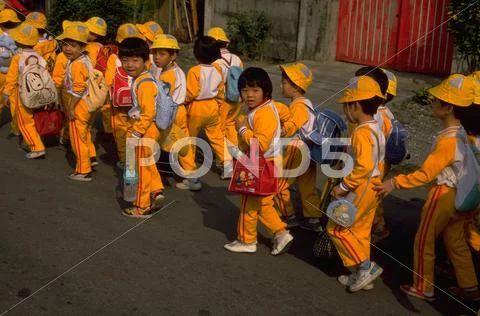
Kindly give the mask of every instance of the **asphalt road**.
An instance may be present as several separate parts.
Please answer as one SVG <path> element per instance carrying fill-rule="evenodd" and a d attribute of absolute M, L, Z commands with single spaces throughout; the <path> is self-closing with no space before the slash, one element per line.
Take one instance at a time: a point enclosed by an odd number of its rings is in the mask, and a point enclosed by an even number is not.
<path fill-rule="evenodd" d="M 411 274 L 401 263 L 410 266 L 414 235 L 422 200 L 408 200 L 408 195 L 386 199 L 386 217 L 393 235 L 379 247 L 384 250 L 373 250 L 373 257 L 386 271 L 377 281 L 373 291 L 350 294 L 334 280 L 342 270 L 339 261 L 319 261 L 314 258 L 311 250 L 315 235 L 301 230 L 292 231 L 296 239 L 289 253 L 276 257 L 269 255 L 270 241 L 267 235 L 260 237 L 258 253 L 249 255 L 228 253 L 222 245 L 233 238 L 240 197 L 227 193 L 225 183 L 213 171 L 203 178 L 203 190 L 198 193 L 181 191 L 167 185 L 174 180 L 165 176 L 167 207 L 147 221 L 133 220 L 119 214 L 123 204 L 118 195 L 119 178 L 111 157 L 112 144 L 105 138 L 96 138 L 101 164 L 97 167 L 91 183 L 77 183 L 66 178 L 71 170 L 67 153 L 60 147 L 48 147 L 46 160 L 27 161 L 14 140 L 7 140 L 8 124 L 0 128 L 0 311 L 10 315 L 274 315 L 391 315 L 426 314 L 469 315 L 473 313 L 447 296 L 437 293 L 439 298 L 433 305 L 404 295 L 398 290 L 399 285 L 411 282 Z M 438 285 L 446 289 L 451 281 L 439 278 Z"/>

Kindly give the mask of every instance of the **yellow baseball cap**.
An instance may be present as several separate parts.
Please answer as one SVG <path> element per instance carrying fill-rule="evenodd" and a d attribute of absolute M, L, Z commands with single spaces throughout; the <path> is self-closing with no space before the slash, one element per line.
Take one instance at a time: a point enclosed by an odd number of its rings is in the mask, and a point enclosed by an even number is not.
<path fill-rule="evenodd" d="M 134 37 L 145 39 L 143 35 L 139 32 L 135 25 L 130 23 L 125 23 L 127 24 L 123 24 L 118 28 L 117 32 L 116 41 L 120 44 L 124 39 Z"/>
<path fill-rule="evenodd" d="M 313 74 L 307 66 L 302 63 L 293 63 L 291 64 L 281 65 L 280 67 L 281 71 L 285 73 L 288 78 L 297 86 L 301 88 L 305 93 L 311 84 L 313 79 Z"/>
<path fill-rule="evenodd" d="M 34 46 L 38 43 L 39 39 L 40 36 L 38 31 L 37 28 L 26 22 L 24 22 L 14 29 L 12 29 L 9 33 L 9 34 L 14 41 L 20 44 L 28 46 Z"/>
<path fill-rule="evenodd" d="M 26 17 L 25 21 L 32 25 L 38 29 L 45 29 L 47 26 L 47 19 L 45 15 L 43 13 L 39 12 L 30 12 Z"/>
<path fill-rule="evenodd" d="M 226 42 L 230 42 L 225 32 L 222 28 L 218 27 L 212 27 L 214 28 L 210 28 L 207 33 L 207 36 L 214 38 L 216 40 Z"/>
<path fill-rule="evenodd" d="M 150 49 L 161 49 L 159 48 L 167 49 L 171 49 L 180 50 L 177 39 L 173 36 L 168 34 L 161 34 L 157 36 L 156 36 Z"/>
<path fill-rule="evenodd" d="M 344 91 L 344 95 L 336 102 L 341 103 L 346 103 L 353 102 L 370 99 L 376 96 L 383 98 L 386 98 L 381 92 L 380 88 L 377 82 L 373 78 L 366 76 L 356 76 L 349 80 L 347 88 Z"/>
<path fill-rule="evenodd" d="M 438 85 L 428 90 L 430 94 L 431 94 L 436 98 L 447 103 L 457 106 L 464 107 L 470 106 L 475 100 L 476 94 L 478 90 L 478 83 L 472 77 L 466 76 L 459 74 L 453 74 L 443 81 Z"/>
<path fill-rule="evenodd" d="M 87 26 L 87 27 L 91 33 L 97 34 L 101 36 L 106 36 L 107 32 L 107 24 L 104 19 L 103 19 L 99 17 L 93 17 L 83 23 Z"/>
<path fill-rule="evenodd" d="M 0 23 L 13 22 L 18 23 L 22 22 L 21 21 L 18 17 L 17 13 L 14 11 L 10 9 L 5 9 L 1 11 L 0 12 Z"/>
<path fill-rule="evenodd" d="M 63 33 L 59 36 L 57 38 L 58 40 L 62 40 L 69 39 L 86 44 L 88 43 L 88 39 L 89 31 L 86 25 L 82 23 L 78 23 L 71 25 L 67 26 Z"/>
<path fill-rule="evenodd" d="M 84 24 L 80 21 L 74 21 L 64 20 L 62 23 L 62 30 L 65 31 L 68 27 L 76 25 L 80 25 Z"/>
<path fill-rule="evenodd" d="M 153 42 L 156 36 L 164 33 L 163 30 L 160 25 L 156 22 L 152 21 L 149 21 L 143 24 L 136 24 L 136 26 L 139 32 L 147 39 L 152 42 Z"/>
<path fill-rule="evenodd" d="M 382 69 L 385 74 L 387 75 L 388 79 L 388 84 L 387 93 L 392 94 L 390 95 L 396 96 L 397 94 L 397 79 L 395 75 L 391 72 L 385 69 Z"/>

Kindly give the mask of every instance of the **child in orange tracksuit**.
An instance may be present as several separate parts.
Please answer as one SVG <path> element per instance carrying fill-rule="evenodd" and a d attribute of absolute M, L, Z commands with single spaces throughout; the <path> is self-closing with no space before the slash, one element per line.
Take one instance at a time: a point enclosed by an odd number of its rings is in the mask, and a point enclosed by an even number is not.
<path fill-rule="evenodd" d="M 213 27 L 207 32 L 207 36 L 214 38 L 217 42 L 220 48 L 221 58 L 218 59 L 213 63 L 221 67 L 225 85 L 227 84 L 227 79 L 229 68 L 235 66 L 243 69 L 243 64 L 240 58 L 236 55 L 228 51 L 227 47 L 230 41 L 222 28 L 218 27 Z M 220 107 L 220 114 L 222 129 L 226 139 L 233 145 L 238 145 L 238 137 L 234 122 L 240 113 L 241 105 L 240 99 L 236 102 L 225 100 Z"/>
<path fill-rule="evenodd" d="M 131 106 L 117 106 L 111 99 L 112 105 L 112 116 L 111 120 L 112 130 L 116 145 L 119 160 L 117 163 L 117 167 L 123 170 L 126 157 L 126 148 L 127 130 L 131 128 L 132 121 L 127 112 L 131 109 Z M 116 74 L 120 72 L 121 66 L 121 62 L 119 58 L 116 54 L 111 54 L 108 59 L 105 74 L 106 85 L 112 90 Z M 130 23 L 120 25 L 117 31 L 116 44 L 120 45 L 126 38 L 138 38 L 143 39 L 143 37 L 134 25 Z M 126 80 L 132 81 L 132 78 Z"/>
<path fill-rule="evenodd" d="M 97 64 L 97 58 L 100 51 L 103 47 L 103 43 L 104 39 L 107 34 L 107 24 L 103 18 L 97 17 L 93 17 L 84 22 L 87 27 L 89 31 L 88 43 L 86 47 L 86 51 L 91 61 L 93 67 L 96 68 Z M 100 108 L 100 112 L 102 120 L 103 132 L 105 134 L 112 134 L 111 119 L 111 106 L 108 102 Z M 106 69 L 98 69 L 105 74 Z"/>
<path fill-rule="evenodd" d="M 196 58 L 200 63 L 189 70 L 187 74 L 187 94 L 185 102 L 187 106 L 189 135 L 192 137 L 197 137 L 200 131 L 203 129 L 210 142 L 213 150 L 217 158 L 223 166 L 223 172 L 222 179 L 229 179 L 233 170 L 233 165 L 231 156 L 225 148 L 224 134 L 222 133 L 219 109 L 224 100 L 224 84 L 222 74 L 220 68 L 211 64 L 221 56 L 215 40 L 210 37 L 201 37 L 194 43 L 194 54 Z M 193 156 L 195 157 L 195 147 L 193 147 Z"/>
<path fill-rule="evenodd" d="M 25 21 L 37 28 L 40 35 L 40 38 L 37 45 L 33 48 L 44 58 L 47 63 L 47 68 L 51 74 L 53 71 L 59 47 L 55 39 L 49 36 L 46 30 L 47 25 L 47 21 L 46 17 L 43 13 L 39 12 L 30 12 L 26 17 Z"/>
<path fill-rule="evenodd" d="M 132 207 L 123 210 L 122 214 L 129 217 L 136 218 L 147 218 L 152 216 L 155 211 L 162 207 L 164 198 L 163 191 L 163 184 L 160 175 L 154 162 L 147 165 L 141 165 L 141 159 L 152 156 L 152 149 L 142 142 L 145 140 L 153 140 L 161 144 L 162 142 L 160 132 L 154 122 L 156 108 L 155 104 L 156 100 L 157 88 L 152 75 L 147 71 L 146 64 L 149 58 L 149 49 L 148 45 L 144 40 L 137 38 L 127 38 L 119 45 L 119 57 L 127 74 L 133 78 L 132 89 L 132 98 L 134 105 L 128 113 L 132 120 L 131 126 L 128 130 L 128 137 L 138 141 L 138 146 L 135 147 L 136 159 L 136 168 L 138 176 L 138 182 L 137 197 Z"/>
<path fill-rule="evenodd" d="M 14 108 L 15 113 L 14 117 L 17 121 L 18 126 L 24 140 L 29 148 L 30 152 L 26 154 L 26 158 L 30 159 L 45 158 L 45 147 L 36 129 L 32 110 L 28 109 L 22 104 L 19 93 L 19 78 L 30 57 L 34 57 L 38 60 L 40 65 L 46 67 L 46 62 L 33 48 L 38 42 L 39 34 L 36 28 L 25 21 L 18 27 L 10 32 L 10 36 L 14 39 L 17 45 L 20 49 L 12 59 L 6 78 L 6 82 L 4 91 L 4 95 L 9 97 L 10 106 Z"/>
<path fill-rule="evenodd" d="M 357 125 L 351 136 L 351 145 L 354 162 L 353 170 L 343 178 L 342 182 L 333 188 L 332 196 L 337 199 L 349 195 L 357 209 L 353 224 L 347 229 L 330 220 L 327 225 L 327 232 L 338 252 L 344 264 L 352 273 L 348 275 L 339 276 L 337 280 L 351 292 L 356 292 L 362 289 L 372 289 L 372 283 L 384 270 L 370 259 L 370 249 L 371 229 L 375 212 L 379 199 L 373 189 L 375 180 L 380 178 L 384 158 L 385 140 L 381 129 L 373 118 L 379 106 L 384 100 L 378 84 L 372 78 L 365 76 L 359 76 L 351 79 L 343 97 L 338 100 L 343 104 L 343 110 L 348 120 Z"/>
<path fill-rule="evenodd" d="M 169 134 L 175 133 L 181 135 L 181 137 L 175 136 L 171 136 L 172 139 L 187 137 L 189 136 L 187 117 L 187 112 L 184 104 L 186 95 L 186 82 L 185 75 L 181 68 L 177 65 L 176 60 L 180 48 L 176 39 L 171 35 L 160 34 L 155 39 L 150 48 L 153 56 L 155 65 L 162 70 L 158 79 L 170 85 L 170 94 L 177 105 L 178 103 L 178 108 L 174 122 Z M 192 172 L 196 169 L 195 158 L 190 146 L 186 146 L 186 151 L 184 155 L 179 154 L 178 160 L 186 175 Z M 188 189 L 193 191 L 197 191 L 201 190 L 201 182 L 196 178 L 188 178 L 176 184 L 176 187 L 180 189 Z M 170 152 L 171 148 L 164 146 L 163 150 Z"/>
<path fill-rule="evenodd" d="M 239 135 L 241 143 L 251 146 L 252 142 L 257 141 L 259 149 L 267 160 L 275 160 L 279 158 L 280 152 L 280 136 L 281 132 L 280 117 L 271 99 L 272 95 L 272 84 L 268 75 L 263 69 L 252 67 L 246 69 L 239 78 L 239 88 L 243 100 L 248 107 L 247 119 L 243 122 L 237 121 Z M 274 206 L 274 194 L 266 196 L 242 195 L 240 214 L 237 227 L 237 240 L 223 246 L 229 251 L 240 253 L 254 253 L 257 249 L 257 222 L 259 218 L 262 223 L 274 236 L 274 243 L 271 255 L 279 255 L 287 251 L 293 241 L 293 237 L 286 228 L 286 224 L 282 222 Z"/>
<path fill-rule="evenodd" d="M 69 120 L 69 135 L 72 149 L 76 157 L 76 166 L 74 172 L 68 176 L 69 178 L 76 181 L 88 182 L 92 180 L 91 174 L 92 170 L 92 159 L 94 149 L 94 145 L 92 141 L 92 128 L 94 117 L 94 113 L 90 113 L 86 102 L 83 97 L 88 94 L 87 87 L 87 83 L 89 71 L 93 68 L 88 56 L 84 54 L 86 48 L 89 31 L 85 25 L 80 24 L 73 24 L 65 28 L 64 32 L 57 38 L 61 42 L 63 52 L 68 60 L 63 87 L 67 92 L 69 100 L 63 105 Z"/>
<path fill-rule="evenodd" d="M 18 17 L 16 12 L 10 9 L 5 9 L 0 11 L 0 35 L 4 35 L 18 26 L 21 22 Z M 16 137 L 21 135 L 17 123 L 15 116 L 15 109 L 14 105 L 10 105 L 10 111 L 12 118 L 10 125 L 10 132 L 8 136 L 9 139 Z M 6 74 L 0 72 L 0 93 L 2 93 L 5 86 Z M 0 99 L 0 117 L 1 115 L 1 109 L 8 106 L 8 97 Z"/>
<path fill-rule="evenodd" d="M 382 195 L 387 195 L 394 189 L 405 189 L 418 187 L 434 182 L 429 191 L 426 203 L 423 208 L 419 228 L 415 237 L 414 250 L 414 280 L 413 285 L 401 285 L 401 290 L 407 294 L 424 300 L 431 301 L 435 300 L 434 291 L 435 244 L 437 236 L 442 235 L 448 256 L 453 265 L 459 287 L 451 289 L 453 293 L 461 299 L 480 300 L 478 284 L 472 259 L 465 237 L 465 213 L 457 213 L 454 204 L 456 192 L 456 174 L 463 162 L 464 153 L 457 144 L 459 133 L 464 133 L 458 118 L 461 107 L 468 107 L 474 102 L 476 82 L 471 78 L 456 74 L 446 79 L 439 85 L 428 90 L 435 98 L 432 105 L 433 115 L 442 121 L 444 129 L 439 132 L 432 150 L 419 170 L 407 175 L 399 175 L 376 186 L 378 193 Z"/>
<path fill-rule="evenodd" d="M 308 135 L 313 131 L 315 120 L 314 108 L 312 103 L 309 99 L 305 98 L 305 94 L 313 79 L 312 73 L 308 67 L 300 63 L 279 66 L 282 72 L 281 88 L 283 96 L 291 99 L 290 109 L 291 117 L 288 121 L 283 124 L 282 133 L 282 137 L 293 137 L 292 143 L 287 147 L 284 155 L 283 164 L 284 170 L 298 168 L 302 158 L 302 154 L 297 146 L 306 146 L 299 138 L 298 134 Z M 295 212 L 290 197 L 290 192 L 288 188 L 294 184 L 297 185 L 302 204 L 303 212 L 305 219 L 300 225 L 303 228 L 318 232 L 323 229 L 320 222 L 321 212 L 319 209 L 320 202 L 320 198 L 315 189 L 316 175 L 316 162 L 310 161 L 310 157 L 303 157 L 309 161 L 308 169 L 302 174 L 298 175 L 291 174 L 284 180 L 288 182 L 287 187 L 276 196 L 275 200 L 276 204 L 286 223 L 288 228 L 297 226 L 300 224 L 296 221 Z"/>

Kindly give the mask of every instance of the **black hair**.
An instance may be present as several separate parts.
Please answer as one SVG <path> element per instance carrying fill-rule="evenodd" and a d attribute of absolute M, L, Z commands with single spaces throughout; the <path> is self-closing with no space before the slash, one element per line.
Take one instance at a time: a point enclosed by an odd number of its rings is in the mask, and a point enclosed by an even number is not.
<path fill-rule="evenodd" d="M 272 93 L 273 89 L 271 80 L 268 74 L 264 69 L 256 67 L 249 67 L 243 71 L 239 78 L 238 83 L 238 88 L 240 91 L 247 86 L 250 87 L 258 87 L 262 89 L 263 93 L 265 99 L 272 99 Z"/>
<path fill-rule="evenodd" d="M 222 40 L 217 40 L 217 44 L 219 47 L 220 48 L 226 48 L 228 46 L 229 42 L 221 41 Z"/>
<path fill-rule="evenodd" d="M 20 23 L 9 21 L 8 21 L 4 23 L 1 23 L 1 26 L 5 27 L 7 29 L 13 29 L 17 27 Z"/>
<path fill-rule="evenodd" d="M 119 58 L 128 57 L 141 57 L 145 62 L 149 60 L 149 47 L 146 41 L 142 39 L 133 37 L 134 38 L 127 38 L 119 44 Z"/>
<path fill-rule="evenodd" d="M 213 63 L 217 59 L 221 58 L 220 49 L 215 39 L 211 37 L 206 36 L 202 36 L 197 39 L 194 44 L 194 48 L 193 50 L 195 58 L 202 64 L 209 64 Z"/>
<path fill-rule="evenodd" d="M 393 94 L 387 92 L 387 96 L 385 101 L 384 103 L 386 104 L 390 102 L 394 97 L 394 95 L 391 95 Z"/>
<path fill-rule="evenodd" d="M 358 102 L 361 108 L 363 113 L 368 115 L 372 115 L 372 116 L 377 113 L 377 110 L 380 105 L 384 102 L 384 99 L 380 97 L 376 96 L 372 98 L 358 101 L 354 102 L 349 102 L 348 105 L 352 105 Z"/>
<path fill-rule="evenodd" d="M 294 83 L 283 70 L 282 72 L 282 78 L 286 80 L 302 94 L 303 94 L 307 93 L 301 88 Z"/>
<path fill-rule="evenodd" d="M 388 86 L 389 82 L 388 77 L 384 71 L 377 67 L 370 66 L 366 66 L 359 69 L 355 72 L 355 76 L 366 76 L 370 77 L 375 80 L 378 84 L 380 88 L 382 95 L 386 95 L 388 88 Z"/>
<path fill-rule="evenodd" d="M 465 107 L 453 106 L 453 112 L 455 117 L 460 120 L 461 124 L 465 129 L 468 134 L 477 136 L 480 135 L 480 123 L 479 125 L 480 117 L 480 105 L 476 104 L 472 104 L 471 106 Z M 447 102 L 446 105 L 450 105 Z"/>
<path fill-rule="evenodd" d="M 25 49 L 30 49 L 34 47 L 36 45 L 25 45 L 15 41 L 15 43 L 18 48 Z"/>
<path fill-rule="evenodd" d="M 157 50 L 163 50 L 167 51 L 169 55 L 173 55 L 175 53 L 179 54 L 179 50 L 174 49 L 170 48 L 151 48 L 150 51 L 155 52 Z"/>

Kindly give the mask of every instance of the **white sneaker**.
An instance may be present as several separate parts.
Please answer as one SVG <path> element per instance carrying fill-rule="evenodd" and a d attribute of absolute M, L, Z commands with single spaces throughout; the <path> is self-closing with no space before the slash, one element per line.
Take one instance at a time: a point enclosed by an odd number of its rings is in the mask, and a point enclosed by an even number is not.
<path fill-rule="evenodd" d="M 288 250 L 292 243 L 294 238 L 293 237 L 289 232 L 290 231 L 285 231 L 279 235 L 274 238 L 274 243 L 273 248 L 271 252 L 272 255 L 279 255 L 287 251 L 289 251 Z"/>
<path fill-rule="evenodd" d="M 44 158 L 46 153 L 45 151 L 32 151 L 28 153 L 24 156 L 28 159 L 35 159 Z"/>
<path fill-rule="evenodd" d="M 69 178 L 72 180 L 84 182 L 88 182 L 92 181 L 92 178 L 90 174 L 83 174 L 77 173 L 73 173 L 69 175 Z"/>
<path fill-rule="evenodd" d="M 232 242 L 224 245 L 224 248 L 229 251 L 237 253 L 255 253 L 257 250 L 257 243 L 250 243 L 252 244 L 243 243 L 237 240 L 236 240 Z"/>
<path fill-rule="evenodd" d="M 156 210 L 163 208 L 165 197 L 162 190 L 158 192 L 152 192 L 151 195 L 151 209 Z"/>
<path fill-rule="evenodd" d="M 337 277 L 337 281 L 341 284 L 348 287 L 352 285 L 355 281 L 356 275 L 356 273 L 352 273 L 349 275 L 339 275 L 341 276 Z M 372 283 L 368 284 L 361 290 L 365 290 L 366 291 L 374 289 L 374 284 Z"/>
<path fill-rule="evenodd" d="M 202 185 L 200 181 L 197 179 L 185 179 L 181 182 L 179 182 L 176 184 L 176 188 L 184 190 L 199 191 L 202 189 Z"/>
<path fill-rule="evenodd" d="M 356 292 L 362 289 L 369 284 L 371 284 L 376 278 L 382 274 L 383 270 L 383 269 L 374 262 L 372 261 L 369 269 L 365 270 L 360 270 L 358 271 L 354 281 L 348 288 L 350 292 Z"/>

